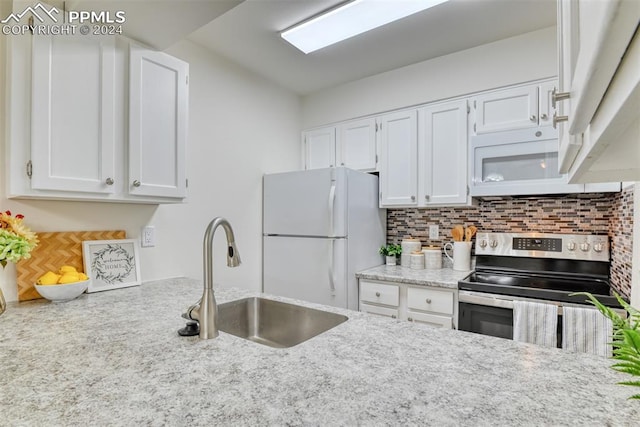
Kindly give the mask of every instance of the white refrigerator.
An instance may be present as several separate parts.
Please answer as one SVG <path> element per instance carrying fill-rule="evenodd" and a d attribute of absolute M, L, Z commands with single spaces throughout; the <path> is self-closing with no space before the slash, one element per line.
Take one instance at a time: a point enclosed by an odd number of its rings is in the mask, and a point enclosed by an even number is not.
<path fill-rule="evenodd" d="M 263 183 L 263 292 L 333 306 L 358 310 L 358 288 L 355 272 L 382 264 L 382 258 L 377 251 L 386 241 L 386 211 L 378 207 L 378 180 L 377 176 L 340 167 L 264 175 Z"/>

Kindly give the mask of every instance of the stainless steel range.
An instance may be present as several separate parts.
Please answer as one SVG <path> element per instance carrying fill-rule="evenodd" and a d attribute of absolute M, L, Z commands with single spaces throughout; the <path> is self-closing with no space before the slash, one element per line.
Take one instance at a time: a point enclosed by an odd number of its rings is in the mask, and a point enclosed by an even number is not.
<path fill-rule="evenodd" d="M 609 280 L 610 256 L 608 237 L 599 235 L 524 233 L 482 233 L 477 234 L 475 247 L 476 261 L 475 271 L 459 282 L 459 329 L 509 339 L 513 338 L 513 300 L 521 300 L 551 303 L 559 306 L 558 314 L 562 315 L 562 305 L 587 304 L 585 296 L 570 295 L 576 292 L 590 292 L 606 305 L 620 309 L 618 301 L 611 295 Z M 559 325 L 558 334 L 558 346 L 562 345 L 562 332 Z"/>

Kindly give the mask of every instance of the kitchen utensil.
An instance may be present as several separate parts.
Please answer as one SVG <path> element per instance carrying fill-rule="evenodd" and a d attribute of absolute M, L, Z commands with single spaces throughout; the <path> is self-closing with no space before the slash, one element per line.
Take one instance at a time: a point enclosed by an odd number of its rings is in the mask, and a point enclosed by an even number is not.
<path fill-rule="evenodd" d="M 86 291 L 90 283 L 91 279 L 88 280 L 66 284 L 46 285 L 42 285 L 34 284 L 35 290 L 43 297 L 53 302 L 59 302 L 71 300 L 76 298 Z"/>
<path fill-rule="evenodd" d="M 478 228 L 472 225 L 465 229 L 465 241 L 470 242 L 473 237 L 476 233 L 477 229 Z"/>
<path fill-rule="evenodd" d="M 447 242 L 444 246 L 444 251 L 446 256 L 452 261 L 453 265 L 453 270 L 460 271 L 466 271 L 471 270 L 471 242 L 456 241 L 452 242 Z M 448 254 L 448 249 L 452 251 L 452 255 Z"/>
<path fill-rule="evenodd" d="M 126 238 L 126 232 L 122 230 L 112 230 L 108 231 L 84 231 L 62 232 L 38 232 L 39 244 L 31 253 L 31 258 L 19 261 L 16 265 L 18 292 L 18 301 L 24 301 L 42 298 L 33 286 L 36 279 L 48 271 L 56 271 L 63 265 L 73 266 L 79 271 L 84 271 L 82 251 L 82 242 L 89 240 L 110 240 Z"/>
<path fill-rule="evenodd" d="M 453 227 L 451 234 L 454 241 L 462 241 L 463 239 L 464 233 L 464 229 L 462 225 L 457 225 Z"/>

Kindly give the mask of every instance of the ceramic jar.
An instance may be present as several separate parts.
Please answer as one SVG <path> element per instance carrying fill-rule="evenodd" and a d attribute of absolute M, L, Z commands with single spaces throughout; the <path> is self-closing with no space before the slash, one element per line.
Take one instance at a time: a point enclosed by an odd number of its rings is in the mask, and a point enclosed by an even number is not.
<path fill-rule="evenodd" d="M 408 236 L 401 241 L 402 252 L 401 257 L 401 266 L 410 267 L 410 255 L 414 252 L 421 250 L 421 243 L 419 239 L 412 238 Z"/>
<path fill-rule="evenodd" d="M 440 247 L 436 246 L 426 246 L 421 248 L 425 258 L 425 268 L 430 270 L 437 269 L 442 269 L 442 252 Z"/>
<path fill-rule="evenodd" d="M 425 268 L 425 259 L 424 254 L 420 251 L 415 251 L 410 254 L 410 268 L 412 269 L 421 270 Z"/>

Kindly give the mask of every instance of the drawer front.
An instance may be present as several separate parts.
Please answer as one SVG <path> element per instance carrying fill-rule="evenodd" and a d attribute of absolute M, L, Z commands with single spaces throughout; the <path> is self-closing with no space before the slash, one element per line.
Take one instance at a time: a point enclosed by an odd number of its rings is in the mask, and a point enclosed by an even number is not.
<path fill-rule="evenodd" d="M 449 315 L 453 315 L 454 311 L 454 296 L 451 291 L 431 289 L 432 288 L 422 288 L 408 287 L 408 308 L 418 310 L 440 313 Z"/>
<path fill-rule="evenodd" d="M 362 303 L 360 305 L 360 311 L 383 316 L 390 317 L 396 319 L 398 318 L 398 310 L 392 308 L 375 306 Z"/>
<path fill-rule="evenodd" d="M 361 301 L 394 306 L 399 306 L 399 287 L 395 285 L 364 281 L 360 280 L 360 297 Z"/>
<path fill-rule="evenodd" d="M 407 320 L 413 322 L 426 324 L 437 327 L 448 329 L 453 329 L 453 321 L 452 317 L 413 312 L 409 311 Z"/>

